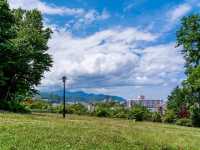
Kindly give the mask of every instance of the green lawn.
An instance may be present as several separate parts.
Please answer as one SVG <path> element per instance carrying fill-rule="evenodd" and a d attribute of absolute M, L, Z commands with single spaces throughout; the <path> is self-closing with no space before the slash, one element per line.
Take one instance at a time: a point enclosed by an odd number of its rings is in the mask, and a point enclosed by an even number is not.
<path fill-rule="evenodd" d="M 166 150 L 167 149 L 177 149 L 181 150 L 185 149 L 192 150 L 196 150 L 200 149 L 200 129 L 183 127 L 172 125 L 161 124 L 145 122 L 138 122 L 134 123 L 133 121 L 117 119 L 110 119 L 90 117 L 80 116 L 69 116 L 65 119 L 62 119 L 60 115 L 50 114 L 40 114 L 24 115 L 8 113 L 0 113 L 0 150 L 49 150 L 64 150 L 71 149 L 75 150 L 79 149 L 86 150 L 103 149 L 107 150 L 111 149 L 118 150 L 124 150 L 128 149 L 132 150 L 137 149 L 153 150 L 160 149 Z"/>

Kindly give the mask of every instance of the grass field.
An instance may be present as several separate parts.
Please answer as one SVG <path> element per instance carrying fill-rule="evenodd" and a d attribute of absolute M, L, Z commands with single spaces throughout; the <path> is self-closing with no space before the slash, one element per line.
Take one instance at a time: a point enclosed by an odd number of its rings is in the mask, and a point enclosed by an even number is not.
<path fill-rule="evenodd" d="M 70 149 L 75 150 L 93 150 L 97 149 L 108 150 L 112 149 L 115 150 L 124 150 L 128 149 L 132 150 L 137 149 L 154 150 L 161 149 L 165 150 L 169 149 L 190 150 L 196 150 L 200 149 L 200 129 L 183 127 L 172 125 L 144 122 L 136 122 L 127 120 L 99 118 L 80 116 L 69 116 L 65 119 L 62 119 L 60 115 L 50 114 L 40 114 L 24 115 L 8 113 L 0 113 L 0 150 L 64 150 Z"/>

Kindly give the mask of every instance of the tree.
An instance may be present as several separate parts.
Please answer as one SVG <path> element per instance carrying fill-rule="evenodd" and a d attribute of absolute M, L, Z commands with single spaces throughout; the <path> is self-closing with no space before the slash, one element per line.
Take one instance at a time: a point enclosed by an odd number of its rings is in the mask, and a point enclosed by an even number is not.
<path fill-rule="evenodd" d="M 7 92 L 5 91 L 7 90 L 2 87 L 6 86 L 8 79 L 6 75 L 5 76 L 4 68 L 10 63 L 8 60 L 8 55 L 4 55 L 13 48 L 13 46 L 10 40 L 15 36 L 15 33 L 13 29 L 12 31 L 12 28 L 14 24 L 14 17 L 11 12 L 9 8 L 8 3 L 4 0 L 0 0 L 0 100 L 2 97 L 6 97 Z"/>
<path fill-rule="evenodd" d="M 182 26 L 181 27 L 177 32 L 177 44 L 178 46 L 182 46 L 183 48 L 182 52 L 184 56 L 186 61 L 186 66 L 185 64 L 186 69 L 186 73 L 190 73 L 191 69 L 194 68 L 195 68 L 200 65 L 200 15 L 196 14 L 197 15 L 193 15 L 186 17 L 184 17 L 181 22 Z"/>
<path fill-rule="evenodd" d="M 174 112 L 178 112 L 178 111 L 181 106 L 185 101 L 185 94 L 182 88 L 178 87 L 176 87 L 171 93 L 168 97 L 167 108 L 173 110 Z"/>
<path fill-rule="evenodd" d="M 188 94 L 190 97 L 190 103 L 194 104 L 195 103 L 199 103 L 200 105 L 200 66 L 197 67 L 192 69 L 191 68 L 191 73 L 189 74 L 187 78 L 184 82 L 184 87 L 188 89 Z"/>
<path fill-rule="evenodd" d="M 197 14 L 185 17 L 181 20 L 181 26 L 179 30 L 177 32 L 177 46 L 182 48 L 182 52 L 184 57 L 186 61 L 185 65 L 187 78 L 186 80 L 182 82 L 182 86 L 175 89 L 168 98 L 168 109 L 172 109 L 175 113 L 182 112 L 183 112 L 183 106 L 188 109 L 191 106 L 195 103 L 200 103 L 200 15 Z"/>
<path fill-rule="evenodd" d="M 40 84 L 40 81 L 45 71 L 48 71 L 52 64 L 51 56 L 47 52 L 48 48 L 47 43 L 49 39 L 52 31 L 48 28 L 44 28 L 42 21 L 42 17 L 41 13 L 37 10 L 33 10 L 27 11 L 19 9 L 11 11 L 8 6 L 6 0 L 0 0 L 0 17 L 1 21 L 0 26 L 0 34 L 1 41 L 0 54 L 1 57 L 0 62 L 0 96 L 0 100 L 10 100 L 16 97 L 16 95 L 23 95 L 27 93 L 31 93 L 35 92 L 34 87 Z M 11 31 L 16 34 L 13 35 L 7 34 Z M 8 26 L 4 27 L 6 23 Z"/>
<path fill-rule="evenodd" d="M 195 103 L 197 104 L 194 104 L 193 107 L 192 105 L 190 109 L 191 115 L 192 125 L 196 127 L 200 127 L 200 109 L 199 104 Z"/>

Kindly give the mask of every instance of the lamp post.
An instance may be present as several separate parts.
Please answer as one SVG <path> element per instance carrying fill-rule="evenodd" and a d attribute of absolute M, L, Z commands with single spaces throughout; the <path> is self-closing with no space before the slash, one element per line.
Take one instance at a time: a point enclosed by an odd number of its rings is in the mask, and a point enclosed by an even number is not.
<path fill-rule="evenodd" d="M 67 79 L 66 76 L 64 76 L 62 77 L 63 85 L 63 118 L 65 118 L 65 84 Z"/>

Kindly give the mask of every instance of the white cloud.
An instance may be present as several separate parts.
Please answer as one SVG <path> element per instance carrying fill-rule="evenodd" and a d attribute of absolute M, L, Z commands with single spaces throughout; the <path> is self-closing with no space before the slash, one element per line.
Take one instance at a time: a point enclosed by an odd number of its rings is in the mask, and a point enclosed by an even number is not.
<path fill-rule="evenodd" d="M 102 13 L 100 13 L 93 9 L 94 10 L 89 10 L 83 17 L 78 19 L 74 24 L 73 26 L 75 29 L 79 29 L 86 25 L 93 23 L 94 21 L 98 21 L 105 20 L 109 18 L 110 18 L 110 14 L 105 10 L 102 11 Z"/>
<path fill-rule="evenodd" d="M 141 58 L 140 63 L 137 69 L 136 69 L 138 73 L 138 76 L 144 75 L 142 79 L 141 77 L 141 81 L 146 81 L 144 80 L 150 79 L 151 80 L 154 82 L 158 81 L 162 83 L 167 82 L 174 82 L 174 78 L 181 72 L 183 71 L 184 61 L 184 60 L 180 52 L 180 50 L 175 48 L 175 43 L 169 43 L 171 44 L 159 45 L 145 48 L 143 52 L 143 54 Z M 156 79 L 154 80 L 151 79 Z"/>
<path fill-rule="evenodd" d="M 130 11 L 135 5 L 135 3 L 131 3 L 127 5 L 123 10 L 125 12 Z"/>
<path fill-rule="evenodd" d="M 21 7 L 23 9 L 30 10 L 36 8 L 42 12 L 42 13 L 46 14 L 50 14 L 53 15 L 51 14 L 64 15 L 82 15 L 86 12 L 83 9 L 79 8 L 70 8 L 64 7 L 50 6 L 45 3 L 40 1 L 41 0 L 9 0 L 9 5 L 10 3 L 11 8 L 17 8 Z"/>
<path fill-rule="evenodd" d="M 156 40 L 157 36 L 147 32 L 140 31 L 135 28 L 114 28 L 94 33 L 94 34 L 84 38 L 75 37 L 70 33 L 66 31 L 55 31 L 52 38 L 49 42 L 50 51 L 48 52 L 54 57 L 54 65 L 50 72 L 45 74 L 46 78 L 42 81 L 43 85 L 51 85 L 53 86 L 59 84 L 59 80 L 63 74 L 69 77 L 71 84 L 73 88 L 100 88 L 135 85 L 137 86 L 142 85 L 163 84 L 172 77 L 175 78 L 180 71 L 182 71 L 184 62 L 181 56 L 174 47 L 173 44 L 162 45 L 150 47 L 143 50 L 136 48 L 137 44 L 143 41 L 142 43 Z"/>
<path fill-rule="evenodd" d="M 183 4 L 182 4 L 178 6 L 171 11 L 170 11 L 168 15 L 169 15 L 170 22 L 175 22 L 182 17 L 188 13 L 192 8 L 190 4 L 185 3 Z"/>
<path fill-rule="evenodd" d="M 161 32 L 160 36 L 166 36 L 162 33 L 167 33 L 172 32 L 172 28 L 173 30 L 175 26 L 179 23 L 180 23 L 180 19 L 190 12 L 192 9 L 192 5 L 194 4 L 188 2 L 178 5 L 175 7 L 170 8 L 165 14 L 164 18 L 163 18 L 165 20 L 162 20 L 162 18 L 161 19 L 162 21 L 159 22 L 163 22 L 161 27 Z M 161 16 L 163 16 L 162 13 Z"/>
<path fill-rule="evenodd" d="M 60 7 L 48 4 L 39 0 L 8 0 L 11 8 L 20 8 L 24 9 L 29 10 L 36 8 L 42 12 L 43 14 L 54 15 L 61 15 L 74 16 L 76 20 L 77 18 L 79 19 L 73 22 L 77 22 L 76 24 L 76 28 L 80 28 L 80 26 L 90 24 L 95 21 L 104 20 L 109 18 L 110 16 L 110 14 L 105 10 L 102 11 L 102 13 L 100 13 L 93 9 L 91 10 L 86 10 L 82 8 L 76 8 Z"/>

